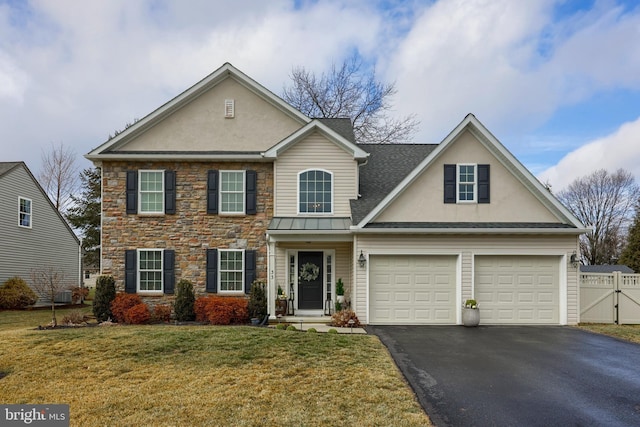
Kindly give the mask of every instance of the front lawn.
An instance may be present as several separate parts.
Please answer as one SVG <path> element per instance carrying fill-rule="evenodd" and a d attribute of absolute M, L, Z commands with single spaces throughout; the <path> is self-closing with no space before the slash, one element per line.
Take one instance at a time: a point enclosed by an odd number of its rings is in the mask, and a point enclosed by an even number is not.
<path fill-rule="evenodd" d="M 640 325 L 627 325 L 605 324 L 580 324 L 579 327 L 586 330 L 618 338 L 636 343 L 640 343 Z"/>
<path fill-rule="evenodd" d="M 92 426 L 104 425 L 249 426 L 315 426 L 319 425 L 418 426 L 431 425 L 382 344 L 374 336 L 316 334 L 247 327 L 183 326 L 164 325 L 97 327 L 36 331 L 32 327 L 49 321 L 18 321 L 18 315 L 32 312 L 0 312 L 0 403 L 70 403 L 71 425 Z M 59 322 L 66 312 L 57 313 Z"/>

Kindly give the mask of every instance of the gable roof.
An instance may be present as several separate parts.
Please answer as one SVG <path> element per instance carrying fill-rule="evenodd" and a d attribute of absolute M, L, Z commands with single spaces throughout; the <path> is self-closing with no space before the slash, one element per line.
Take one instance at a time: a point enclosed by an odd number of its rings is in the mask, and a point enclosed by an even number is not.
<path fill-rule="evenodd" d="M 0 176 L 1 176 L 13 169 L 15 167 L 23 163 L 24 162 L 0 162 Z"/>
<path fill-rule="evenodd" d="M 47 201 L 51 208 L 57 215 L 73 237 L 79 245 L 80 244 L 80 240 L 64 217 L 58 210 L 55 206 L 38 181 L 27 166 L 26 163 L 21 161 L 22 162 L 0 162 L 0 178 L 15 168 L 20 166 L 23 167 L 26 172 L 30 177 L 36 187 L 44 197 L 45 200 Z"/>
<path fill-rule="evenodd" d="M 281 98 L 227 62 L 215 71 L 191 87 L 169 101 L 106 142 L 89 152 L 85 157 L 90 160 L 97 160 L 108 157 L 122 157 L 122 153 L 118 154 L 112 151 L 144 132 L 176 111 L 183 107 L 227 78 L 232 78 L 240 84 L 289 116 L 303 124 L 309 123 L 311 119 L 290 105 Z M 221 153 L 214 152 L 208 153 L 193 153 L 184 157 L 202 158 L 208 156 L 220 156 Z M 238 157 L 236 153 L 230 153 L 230 157 Z M 168 154 L 164 153 L 148 153 L 152 155 Z M 259 153 L 248 153 L 254 156 L 259 156 Z"/>
<path fill-rule="evenodd" d="M 343 131 L 344 123 L 336 121 L 326 122 L 325 119 L 313 119 L 311 122 L 304 126 L 263 153 L 263 157 L 268 159 L 272 158 L 276 158 L 285 151 L 313 133 L 317 131 L 329 140 L 347 152 L 351 153 L 356 160 L 364 160 L 370 155 L 358 145 L 350 141 L 327 124 L 330 123 L 335 127 Z"/>
<path fill-rule="evenodd" d="M 583 224 L 565 207 L 509 152 L 473 114 L 468 114 L 426 157 L 389 192 L 385 193 L 381 200 L 363 215 L 361 211 L 358 220 L 354 219 L 355 229 L 363 229 L 368 223 L 372 221 L 387 207 L 439 157 L 463 132 L 468 131 L 473 134 L 484 147 L 532 193 L 547 209 L 555 215 L 562 224 L 566 224 L 577 231 L 582 232 L 586 231 Z M 563 230 L 567 227 L 559 227 Z"/>
<path fill-rule="evenodd" d="M 359 191 L 359 198 L 351 201 L 352 223 L 357 224 L 383 200 L 417 165 L 438 146 L 434 144 L 358 144 L 361 148 L 369 153 L 368 161 L 360 166 Z"/>

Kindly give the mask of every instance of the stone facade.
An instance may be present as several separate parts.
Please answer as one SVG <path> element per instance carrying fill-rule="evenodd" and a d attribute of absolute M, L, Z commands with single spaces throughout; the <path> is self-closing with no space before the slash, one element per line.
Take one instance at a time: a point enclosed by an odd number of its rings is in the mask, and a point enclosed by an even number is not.
<path fill-rule="evenodd" d="M 125 250 L 145 248 L 175 249 L 175 272 L 176 282 L 183 278 L 191 281 L 197 294 L 205 294 L 206 266 L 206 248 L 257 250 L 256 269 L 256 280 L 267 281 L 267 266 L 266 231 L 273 214 L 273 165 L 269 163 L 217 162 L 141 162 L 103 161 L 102 166 L 102 274 L 111 275 L 115 278 L 118 291 L 124 291 L 125 259 Z M 126 171 L 139 169 L 162 170 L 172 170 L 176 172 L 176 215 L 152 215 L 126 214 Z M 207 214 L 207 170 L 255 170 L 257 174 L 257 214 L 237 216 L 214 214 Z"/>

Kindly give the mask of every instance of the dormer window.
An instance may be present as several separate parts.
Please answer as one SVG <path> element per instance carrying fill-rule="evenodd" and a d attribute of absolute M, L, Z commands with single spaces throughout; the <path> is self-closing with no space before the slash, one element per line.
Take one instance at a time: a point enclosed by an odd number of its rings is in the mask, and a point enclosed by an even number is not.
<path fill-rule="evenodd" d="M 444 164 L 444 203 L 480 203 L 478 204 L 490 203 L 490 165 L 486 164 Z"/>
<path fill-rule="evenodd" d="M 325 214 L 333 212 L 333 186 L 332 173 L 324 170 L 310 170 L 299 173 L 299 194 L 298 209 L 300 214 L 321 213 Z"/>

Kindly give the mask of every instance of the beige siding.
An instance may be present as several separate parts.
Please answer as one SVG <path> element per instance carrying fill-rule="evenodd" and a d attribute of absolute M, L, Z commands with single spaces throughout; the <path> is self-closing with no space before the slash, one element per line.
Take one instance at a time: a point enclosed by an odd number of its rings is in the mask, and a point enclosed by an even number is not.
<path fill-rule="evenodd" d="M 386 209 L 373 222 L 558 222 L 557 218 L 519 181 L 467 130 L 433 163 Z M 468 203 L 444 204 L 443 185 L 444 164 L 461 164 L 459 163 L 482 164 L 490 164 L 490 204 Z"/>
<path fill-rule="evenodd" d="M 228 78 L 134 139 L 118 149 L 132 151 L 264 151 L 276 144 L 303 125 L 240 84 L 232 78 Z M 224 118 L 224 104 L 226 99 L 233 99 L 235 103 L 235 118 Z"/>
<path fill-rule="evenodd" d="M 357 236 L 356 246 L 354 252 L 359 254 L 361 250 L 367 255 L 384 254 L 428 254 L 457 255 L 461 256 L 461 277 L 459 278 L 461 286 L 461 301 L 473 295 L 473 257 L 480 254 L 509 255 L 556 255 L 569 257 L 577 248 L 577 237 L 570 236 L 445 236 L 371 235 L 361 234 Z M 567 324 L 575 324 L 579 321 L 578 302 L 577 270 L 567 262 L 563 265 L 566 270 L 560 276 L 561 285 L 566 282 Z M 354 288 L 355 309 L 360 321 L 367 322 L 367 268 L 357 267 Z"/>
<path fill-rule="evenodd" d="M 279 156 L 275 166 L 275 185 L 276 207 L 275 216 L 298 216 L 297 202 L 298 198 L 298 173 L 310 169 L 322 169 L 333 173 L 333 216 L 350 217 L 350 205 L 349 200 L 357 197 L 357 164 L 352 155 L 348 153 L 316 132 L 289 149 Z"/>

